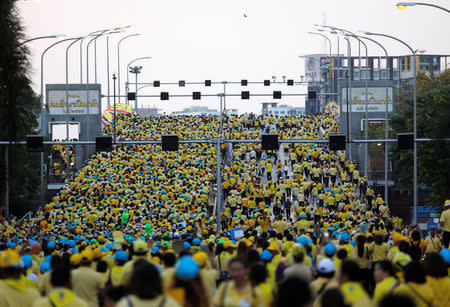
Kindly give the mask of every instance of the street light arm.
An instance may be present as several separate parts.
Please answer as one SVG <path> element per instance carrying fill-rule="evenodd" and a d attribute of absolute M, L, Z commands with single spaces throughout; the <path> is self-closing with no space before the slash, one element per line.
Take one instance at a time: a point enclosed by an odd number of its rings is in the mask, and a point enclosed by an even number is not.
<path fill-rule="evenodd" d="M 29 42 L 42 39 L 53 38 L 62 37 L 66 35 L 59 34 L 57 35 L 50 35 L 38 37 L 33 38 L 25 41 L 19 44 L 18 46 L 21 46 Z"/>
<path fill-rule="evenodd" d="M 390 38 L 395 40 L 401 43 L 409 49 L 414 56 L 415 56 L 416 53 L 414 49 L 409 45 L 403 41 L 393 36 L 392 36 L 385 34 L 378 33 L 366 32 L 363 31 L 362 33 L 366 35 L 379 36 Z"/>
<path fill-rule="evenodd" d="M 141 58 L 137 58 L 131 61 L 127 66 L 127 72 L 131 64 L 135 62 L 136 61 L 143 59 L 151 59 L 151 57 L 139 57 Z"/>
<path fill-rule="evenodd" d="M 400 2 L 395 5 L 400 9 L 403 9 L 408 6 L 417 6 L 415 5 L 423 6 L 427 6 L 436 8 L 444 11 L 448 13 L 450 13 L 450 10 L 440 6 L 434 4 L 428 3 L 409 2 Z"/>

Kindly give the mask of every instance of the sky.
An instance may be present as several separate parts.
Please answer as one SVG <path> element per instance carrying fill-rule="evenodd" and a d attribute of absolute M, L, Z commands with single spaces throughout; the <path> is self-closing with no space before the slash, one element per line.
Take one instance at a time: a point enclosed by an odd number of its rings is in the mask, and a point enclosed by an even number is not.
<path fill-rule="evenodd" d="M 326 24 L 352 31 L 363 30 L 389 34 L 400 38 L 417 49 L 423 49 L 429 54 L 450 54 L 450 14 L 433 8 L 425 7 L 412 7 L 401 10 L 397 9 L 393 0 L 230 0 L 226 1 L 206 0 L 19 0 L 18 7 L 27 38 L 63 33 L 70 37 L 79 37 L 97 30 L 133 25 L 126 32 L 110 36 L 110 78 L 112 95 L 112 73 L 118 73 L 117 42 L 126 35 L 137 33 L 141 35 L 124 40 L 120 48 L 121 94 L 124 94 L 124 83 L 126 79 L 126 66 L 133 59 L 150 56 L 150 60 L 138 61 L 134 63 L 143 67 L 138 82 L 176 82 L 183 79 L 187 82 L 220 81 L 239 81 L 243 79 L 261 82 L 274 76 L 281 82 L 283 75 L 298 82 L 304 73 L 304 60 L 298 56 L 328 52 L 323 38 L 305 33 L 314 29 L 314 24 Z M 44 62 L 44 83 L 65 83 L 65 52 L 67 44 L 63 43 L 47 52 Z M 207 106 L 211 109 L 218 109 L 219 97 L 206 97 L 199 102 L 186 98 L 174 98 L 164 102 L 154 98 L 140 98 L 139 105 L 156 107 L 168 113 L 194 105 Z M 27 43 L 31 53 L 31 65 L 30 74 L 35 92 L 40 93 L 40 60 L 43 50 L 54 42 L 54 38 Z M 148 87 L 141 90 L 141 94 L 158 94 L 163 91 L 175 94 L 190 94 L 194 91 L 213 94 L 223 92 L 223 85 L 217 85 L 210 88 L 194 85 L 181 88 L 172 85 L 159 88 Z M 271 97 L 257 97 L 243 101 L 238 97 L 227 97 L 227 108 L 237 108 L 241 112 L 261 112 L 261 102 L 272 102 Z M 97 69 L 98 81 L 102 86 L 102 94 L 107 94 L 106 51 L 106 37 L 97 39 Z M 268 87 L 257 85 L 247 87 L 251 93 L 270 94 L 274 89 L 287 93 L 303 94 L 307 92 L 305 86 L 288 87 L 284 84 Z M 69 83 L 80 83 L 79 43 L 69 50 Z M 408 49 L 391 40 L 379 38 L 390 55 L 408 55 Z M 284 97 L 279 103 L 303 107 L 305 97 Z M 94 79 L 94 55 L 91 43 L 89 68 L 90 82 Z M 227 85 L 227 93 L 239 94 L 243 89 L 236 85 Z M 382 55 L 382 50 L 369 43 L 369 55 Z M 84 42 L 83 61 L 83 81 L 86 82 L 86 51 Z M 450 0 L 428 1 L 450 9 Z M 336 53 L 336 36 L 331 37 L 333 53 Z M 357 43 L 353 47 L 353 55 L 357 55 Z M 108 102 L 105 97 L 102 101 L 103 109 Z M 130 75 L 130 81 L 135 82 L 134 76 Z"/>

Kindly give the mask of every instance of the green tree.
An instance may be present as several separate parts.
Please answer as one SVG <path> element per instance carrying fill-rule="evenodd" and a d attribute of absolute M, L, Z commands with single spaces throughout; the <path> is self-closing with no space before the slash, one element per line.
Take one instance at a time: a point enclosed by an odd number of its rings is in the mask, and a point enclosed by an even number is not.
<path fill-rule="evenodd" d="M 38 126 L 39 108 L 39 97 L 35 96 L 32 90 L 29 75 L 30 64 L 28 60 L 29 51 L 25 45 L 19 45 L 25 39 L 21 22 L 16 5 L 17 0 L 1 0 L 0 5 L 0 124 L 0 141 L 24 141 L 27 134 L 35 134 Z M 27 153 L 24 145 L 14 145 L 8 146 L 9 158 L 9 179 L 11 212 L 14 212 L 14 201 L 20 198 L 28 198 L 34 194 L 39 183 L 39 173 L 36 169 L 39 165 L 39 158 L 36 154 L 32 155 Z M 0 202 L 4 207 L 5 191 L 5 146 L 1 146 L 0 151 L 0 176 L 1 198 Z"/>
<path fill-rule="evenodd" d="M 427 138 L 438 139 L 438 141 L 419 143 L 418 148 L 418 182 L 419 188 L 428 188 L 431 192 L 427 204 L 440 207 L 446 199 L 450 198 L 450 178 L 449 174 L 450 166 L 450 142 L 441 140 L 450 137 L 450 69 L 437 76 L 428 76 L 422 73 L 418 73 L 417 84 L 417 132 L 419 138 Z M 408 132 L 413 132 L 413 104 L 412 87 L 401 93 L 396 96 L 396 111 L 390 120 L 391 127 L 395 133 Z M 394 165 L 394 174 L 396 182 L 396 186 L 412 195 L 413 189 L 413 151 L 399 151 L 395 149 L 391 154 Z"/>

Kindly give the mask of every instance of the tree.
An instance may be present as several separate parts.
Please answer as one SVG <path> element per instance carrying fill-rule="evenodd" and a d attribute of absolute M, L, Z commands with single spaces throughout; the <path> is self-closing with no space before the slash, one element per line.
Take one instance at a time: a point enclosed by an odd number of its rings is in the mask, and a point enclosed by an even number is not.
<path fill-rule="evenodd" d="M 0 5 L 0 123 L 0 141 L 24 141 L 27 134 L 34 134 L 38 126 L 39 108 L 39 98 L 35 96 L 32 90 L 29 75 L 30 64 L 28 60 L 29 52 L 26 45 L 19 45 L 24 39 L 23 29 L 16 6 L 17 0 L 1 0 Z M 11 203 L 20 196 L 27 197 L 34 193 L 39 183 L 38 172 L 36 178 L 36 167 L 40 166 L 36 161 L 38 157 L 27 153 L 25 147 L 20 145 L 7 146 L 9 154 L 9 182 Z M 5 193 L 5 149 L 3 145 L 0 151 L 0 168 L 1 204 L 4 205 Z"/>
<path fill-rule="evenodd" d="M 450 177 L 448 173 L 450 169 L 450 142 L 441 140 L 450 137 L 450 69 L 437 76 L 428 76 L 422 73 L 418 73 L 417 84 L 417 133 L 419 138 L 427 138 L 438 139 L 438 141 L 419 143 L 418 148 L 418 184 L 419 188 L 430 190 L 430 196 L 427 200 L 429 205 L 442 206 L 445 200 L 450 198 Z M 413 132 L 413 104 L 412 89 L 410 88 L 403 92 L 399 93 L 396 98 L 396 111 L 389 121 L 395 133 L 408 132 Z M 394 174 L 396 182 L 396 186 L 412 195 L 413 189 L 413 151 L 394 151 L 390 153 L 394 164 Z"/>

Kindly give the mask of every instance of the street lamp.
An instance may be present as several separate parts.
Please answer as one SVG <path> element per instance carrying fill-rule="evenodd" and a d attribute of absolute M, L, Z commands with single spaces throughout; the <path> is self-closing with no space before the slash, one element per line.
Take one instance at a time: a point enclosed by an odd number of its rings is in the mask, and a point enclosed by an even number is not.
<path fill-rule="evenodd" d="M 127 95 L 129 91 L 129 75 L 130 65 L 136 61 L 146 59 L 151 59 L 151 57 L 149 56 L 145 57 L 140 57 L 133 60 L 129 63 L 128 62 L 127 69 L 127 76 L 126 89 Z M 127 98 L 127 106 L 128 104 L 128 96 Z M 136 90 L 136 94 L 137 96 L 137 92 Z"/>
<path fill-rule="evenodd" d="M 409 2 L 400 2 L 396 4 L 396 5 L 398 9 L 404 9 L 409 6 L 427 6 L 437 8 L 441 10 L 445 11 L 450 14 L 450 10 L 447 9 L 443 7 L 428 3 Z"/>
<path fill-rule="evenodd" d="M 143 66 L 133 66 L 135 67 L 130 67 L 129 70 L 130 73 L 134 73 L 135 75 L 136 92 L 135 95 L 135 111 L 137 111 L 138 107 L 137 90 L 138 92 L 138 82 L 137 78 L 139 73 L 141 73 L 142 67 Z"/>
<path fill-rule="evenodd" d="M 41 113 L 40 116 L 40 120 L 41 132 L 44 138 L 47 135 L 46 130 L 47 126 L 44 123 L 45 111 L 44 113 L 43 100 L 44 95 L 43 90 L 43 85 L 44 63 L 44 57 L 47 51 L 53 47 L 64 42 L 65 42 L 77 39 L 78 38 L 68 38 L 57 42 L 51 45 L 44 50 L 41 56 L 41 63 L 40 94 L 41 92 L 40 101 L 40 109 Z M 44 194 L 45 196 L 44 187 L 44 152 L 41 152 L 40 159 L 40 168 L 41 190 L 41 202 L 44 206 Z"/>
<path fill-rule="evenodd" d="M 118 92 L 118 99 L 120 103 L 120 44 L 126 39 L 130 37 L 138 36 L 141 34 L 137 33 L 136 34 L 132 34 L 124 37 L 120 40 L 119 41 L 117 45 L 117 50 L 118 66 L 117 70 L 118 74 L 117 76 Z"/>
<path fill-rule="evenodd" d="M 414 91 L 413 98 L 414 102 L 413 113 L 414 144 L 414 155 L 413 160 L 414 158 L 413 165 L 414 163 L 413 180 L 414 180 L 413 187 L 414 204 L 413 217 L 414 222 L 417 223 L 417 204 L 418 200 L 417 189 L 417 141 L 416 143 L 417 135 L 417 86 L 416 82 L 417 66 L 416 50 L 415 50 L 409 45 L 403 41 L 395 37 L 385 34 L 375 33 L 363 31 L 359 31 L 362 35 L 369 36 L 378 36 L 390 38 L 399 42 L 405 46 L 411 51 L 413 58 L 414 62 L 413 75 L 413 81 Z"/>
<path fill-rule="evenodd" d="M 45 36 L 37 37 L 23 41 L 17 46 L 21 46 L 29 42 L 42 39 L 52 38 L 56 38 L 66 37 L 66 34 L 56 34 L 54 35 L 49 35 Z"/>

